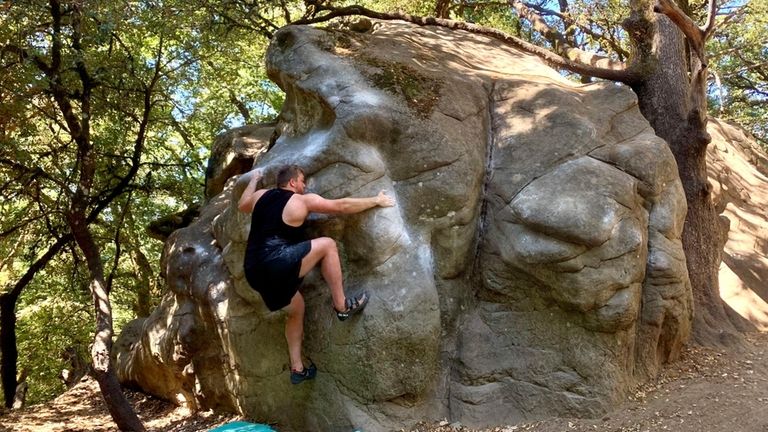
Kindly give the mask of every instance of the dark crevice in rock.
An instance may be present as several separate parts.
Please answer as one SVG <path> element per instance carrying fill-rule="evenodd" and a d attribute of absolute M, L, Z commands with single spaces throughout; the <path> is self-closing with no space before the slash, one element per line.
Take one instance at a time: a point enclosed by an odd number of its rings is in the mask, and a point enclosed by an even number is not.
<path fill-rule="evenodd" d="M 488 127 L 486 141 L 486 154 L 485 175 L 482 190 L 480 194 L 481 206 L 481 210 L 478 219 L 477 239 L 476 248 L 474 255 L 473 266 L 474 272 L 478 271 L 480 257 L 482 246 L 487 229 L 488 209 L 488 192 L 490 184 L 492 180 L 493 168 L 493 155 L 495 140 L 495 130 L 493 130 L 494 120 L 494 101 L 493 97 L 496 84 L 494 80 L 491 85 L 488 95 L 487 115 L 488 121 Z"/>

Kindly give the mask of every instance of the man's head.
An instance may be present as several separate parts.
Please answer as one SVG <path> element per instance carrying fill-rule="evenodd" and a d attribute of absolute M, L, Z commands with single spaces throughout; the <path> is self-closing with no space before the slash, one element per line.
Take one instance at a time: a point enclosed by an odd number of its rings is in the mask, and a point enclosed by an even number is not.
<path fill-rule="evenodd" d="M 288 189 L 300 194 L 304 193 L 305 184 L 304 180 L 305 174 L 301 167 L 297 165 L 288 165 L 283 167 L 278 171 L 277 178 L 277 187 Z"/>

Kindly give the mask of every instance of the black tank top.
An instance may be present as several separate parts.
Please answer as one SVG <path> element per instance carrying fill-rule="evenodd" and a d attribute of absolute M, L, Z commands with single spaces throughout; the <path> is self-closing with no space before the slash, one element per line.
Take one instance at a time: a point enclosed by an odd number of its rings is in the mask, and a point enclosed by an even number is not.
<path fill-rule="evenodd" d="M 282 218 L 283 210 L 289 199 L 293 196 L 294 192 L 284 189 L 277 188 L 269 190 L 262 195 L 255 205 L 252 214 L 250 231 L 245 255 L 259 254 L 266 245 L 268 239 L 270 244 L 274 244 L 276 239 L 282 240 L 282 244 L 293 244 L 305 240 L 305 223 L 298 227 L 287 225 Z"/>

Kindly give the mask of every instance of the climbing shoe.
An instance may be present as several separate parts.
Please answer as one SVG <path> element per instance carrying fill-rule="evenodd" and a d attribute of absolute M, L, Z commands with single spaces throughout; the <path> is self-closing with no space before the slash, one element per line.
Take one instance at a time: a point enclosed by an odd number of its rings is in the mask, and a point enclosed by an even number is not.
<path fill-rule="evenodd" d="M 292 384 L 298 384 L 306 380 L 310 380 L 315 378 L 317 371 L 317 369 L 314 363 L 300 371 L 291 370 L 291 374 L 290 379 Z"/>
<path fill-rule="evenodd" d="M 346 298 L 345 301 L 346 311 L 341 311 L 335 310 L 337 317 L 340 321 L 345 321 L 353 315 L 359 312 L 364 308 L 370 298 L 366 292 L 362 292 L 362 293 L 358 295 L 351 298 Z"/>

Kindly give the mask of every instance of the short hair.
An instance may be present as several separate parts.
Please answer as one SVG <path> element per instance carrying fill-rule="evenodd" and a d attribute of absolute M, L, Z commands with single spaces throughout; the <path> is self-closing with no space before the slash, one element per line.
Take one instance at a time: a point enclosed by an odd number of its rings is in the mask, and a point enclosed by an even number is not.
<path fill-rule="evenodd" d="M 291 179 L 297 179 L 300 174 L 304 174 L 303 169 L 297 165 L 288 165 L 281 167 L 277 174 L 277 187 L 283 187 L 287 186 Z"/>

